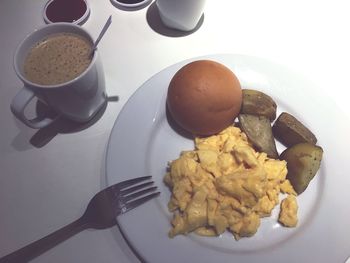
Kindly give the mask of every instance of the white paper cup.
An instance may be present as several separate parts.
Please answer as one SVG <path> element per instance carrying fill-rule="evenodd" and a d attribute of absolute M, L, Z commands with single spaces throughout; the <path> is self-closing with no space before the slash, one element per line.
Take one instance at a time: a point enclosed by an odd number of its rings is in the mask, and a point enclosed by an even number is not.
<path fill-rule="evenodd" d="M 168 27 L 184 31 L 190 31 L 194 29 L 197 25 L 203 13 L 204 8 L 206 0 L 157 0 L 156 4 L 158 8 L 161 20 Z"/>

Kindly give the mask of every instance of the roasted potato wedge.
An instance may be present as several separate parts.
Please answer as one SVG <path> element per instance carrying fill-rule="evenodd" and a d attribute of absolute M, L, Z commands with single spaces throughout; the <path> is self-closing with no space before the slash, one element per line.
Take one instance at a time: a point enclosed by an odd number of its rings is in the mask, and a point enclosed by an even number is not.
<path fill-rule="evenodd" d="M 240 126 L 247 136 L 252 143 L 256 150 L 260 152 L 264 152 L 271 158 L 278 159 L 278 153 L 276 147 L 275 141 L 273 136 L 272 131 L 270 120 L 264 116 L 258 116 L 247 114 L 240 114 L 238 117 Z"/>
<path fill-rule="evenodd" d="M 284 112 L 280 114 L 280 115 L 275 122 L 272 128 L 274 136 L 283 144 L 287 147 L 293 146 L 298 143 L 307 143 L 316 144 L 317 140 L 316 136 L 306 127 L 299 121 L 289 113 Z"/>
<path fill-rule="evenodd" d="M 280 156 L 280 159 L 287 161 L 287 166 L 288 172 L 287 177 L 293 186 L 294 190 L 299 194 L 305 191 L 310 182 L 316 174 L 320 166 L 323 153 L 323 149 L 321 147 L 308 143 L 300 143 L 286 149 Z"/>
<path fill-rule="evenodd" d="M 269 96 L 262 92 L 256 90 L 248 89 L 243 89 L 242 91 L 243 97 L 241 109 L 241 113 L 244 114 L 248 114 L 255 115 L 264 116 L 268 117 L 271 122 L 276 118 L 276 110 L 277 106 L 273 99 Z"/>

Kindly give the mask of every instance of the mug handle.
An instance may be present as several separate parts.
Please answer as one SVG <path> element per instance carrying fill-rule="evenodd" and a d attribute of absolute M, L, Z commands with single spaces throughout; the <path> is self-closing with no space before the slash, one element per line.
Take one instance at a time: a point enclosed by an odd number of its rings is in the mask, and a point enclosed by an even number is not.
<path fill-rule="evenodd" d="M 59 115 L 52 119 L 44 117 L 38 117 L 31 119 L 29 119 L 25 116 L 24 111 L 26 107 L 29 103 L 35 96 L 34 92 L 30 89 L 25 86 L 16 94 L 11 103 L 11 110 L 14 115 L 21 121 L 28 126 L 35 129 L 39 129 L 43 128 L 47 126 L 57 119 Z"/>

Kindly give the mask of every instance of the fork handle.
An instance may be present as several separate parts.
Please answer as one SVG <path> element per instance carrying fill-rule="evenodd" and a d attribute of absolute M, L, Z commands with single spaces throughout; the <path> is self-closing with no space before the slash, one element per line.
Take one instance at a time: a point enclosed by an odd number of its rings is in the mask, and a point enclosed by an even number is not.
<path fill-rule="evenodd" d="M 81 218 L 56 231 L 24 247 L 5 256 L 0 259 L 0 263 L 23 263 L 27 262 L 40 255 L 62 242 L 66 240 L 76 234 L 88 228 L 88 226 Z"/>

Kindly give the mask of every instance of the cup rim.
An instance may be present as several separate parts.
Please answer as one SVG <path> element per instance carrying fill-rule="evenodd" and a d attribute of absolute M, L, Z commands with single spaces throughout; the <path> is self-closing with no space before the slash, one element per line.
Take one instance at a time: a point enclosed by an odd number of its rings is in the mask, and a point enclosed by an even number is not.
<path fill-rule="evenodd" d="M 123 3 L 117 0 L 111 0 L 112 3 L 118 6 L 120 6 L 124 8 L 134 8 L 139 7 L 146 4 L 147 3 L 151 1 L 152 0 L 143 0 L 137 3 L 131 4 L 129 4 Z"/>
<path fill-rule="evenodd" d="M 37 88 L 49 89 L 47 88 L 54 89 L 61 88 L 71 84 L 86 75 L 88 71 L 92 68 L 95 63 L 97 58 L 97 54 L 98 50 L 95 50 L 91 61 L 89 65 L 81 74 L 74 78 L 66 82 L 50 85 L 45 85 L 39 84 L 32 82 L 25 77 L 21 72 L 17 63 L 17 59 L 20 51 L 24 43 L 34 34 L 49 27 L 55 27 L 64 26 L 73 27 L 77 29 L 82 31 L 88 35 L 92 45 L 94 40 L 91 34 L 85 29 L 78 25 L 67 22 L 56 22 L 58 23 L 47 24 L 35 30 L 27 35 L 20 43 L 17 47 L 13 59 L 13 63 L 15 71 L 17 75 L 22 81 L 25 85 Z M 64 33 L 64 30 L 59 33 Z M 46 34 L 50 36 L 50 33 Z"/>
<path fill-rule="evenodd" d="M 72 22 L 63 22 L 65 23 L 69 23 L 79 25 L 83 24 L 88 18 L 90 14 L 90 7 L 88 1 L 84 0 L 83 0 L 86 5 L 86 10 L 84 14 L 77 20 Z M 55 0 L 51 0 L 47 1 L 42 11 L 42 13 L 45 23 L 49 24 L 54 23 L 63 23 L 61 22 L 54 22 L 49 19 L 46 14 L 47 7 Z"/>

